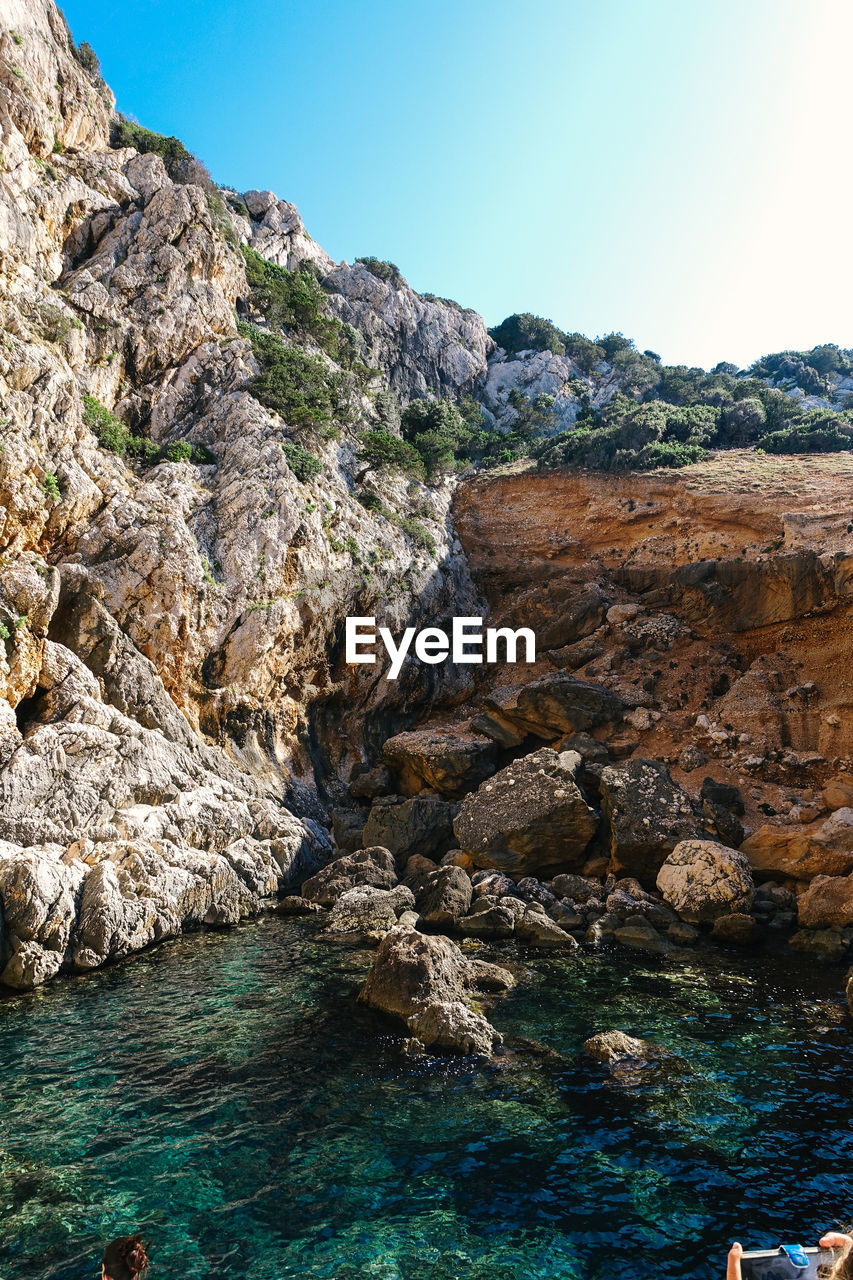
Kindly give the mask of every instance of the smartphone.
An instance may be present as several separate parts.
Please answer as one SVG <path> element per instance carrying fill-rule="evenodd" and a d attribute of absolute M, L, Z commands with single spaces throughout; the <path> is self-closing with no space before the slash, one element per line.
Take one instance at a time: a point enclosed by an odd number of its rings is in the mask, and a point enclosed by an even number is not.
<path fill-rule="evenodd" d="M 833 1266 L 837 1256 L 833 1251 L 817 1248 L 807 1248 L 797 1245 L 785 1245 L 773 1250 L 743 1252 L 741 1263 L 743 1280 L 819 1280 L 824 1268 Z"/>

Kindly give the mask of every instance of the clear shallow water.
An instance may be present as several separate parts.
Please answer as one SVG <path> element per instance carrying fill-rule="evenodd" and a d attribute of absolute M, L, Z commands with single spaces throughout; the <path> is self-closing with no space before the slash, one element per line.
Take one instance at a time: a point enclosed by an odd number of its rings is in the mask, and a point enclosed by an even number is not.
<path fill-rule="evenodd" d="M 195 935 L 112 969 L 0 1001 L 0 1183 L 2 1280 L 77 1280 L 98 1275 L 101 1241 L 142 1226 L 153 1243 L 151 1280 L 312 1277 L 334 1280 L 506 1280 L 721 1275 L 729 1239 L 763 1247 L 791 1237 L 811 1242 L 826 1227 L 853 1216 L 853 1029 L 841 998 L 841 973 L 771 957 L 647 958 L 624 952 L 543 958 L 504 950 L 526 971 L 516 994 L 493 1005 L 492 1019 L 505 1033 L 537 1039 L 554 1054 L 513 1053 L 502 1065 L 475 1071 L 466 1062 L 403 1058 L 394 1032 L 353 1000 L 371 955 L 328 946 L 309 921 L 270 917 L 230 932 Z M 691 1072 L 620 1088 L 578 1053 L 587 1035 L 615 1027 L 661 1042 L 690 1060 Z"/>

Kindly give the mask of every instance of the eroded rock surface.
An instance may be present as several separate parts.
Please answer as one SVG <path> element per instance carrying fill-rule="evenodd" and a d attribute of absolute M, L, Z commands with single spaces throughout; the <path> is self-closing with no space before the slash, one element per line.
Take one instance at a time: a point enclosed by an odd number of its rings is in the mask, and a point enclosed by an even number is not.
<path fill-rule="evenodd" d="M 471 966 L 461 951 L 447 938 L 425 935 L 399 925 L 390 931 L 381 942 L 375 962 L 359 996 L 362 1002 L 402 1021 L 427 1048 L 463 1054 L 474 1054 L 490 1057 L 502 1042 L 502 1038 L 483 1016 L 473 1011 L 468 1003 L 471 990 L 483 982 L 483 974 Z"/>

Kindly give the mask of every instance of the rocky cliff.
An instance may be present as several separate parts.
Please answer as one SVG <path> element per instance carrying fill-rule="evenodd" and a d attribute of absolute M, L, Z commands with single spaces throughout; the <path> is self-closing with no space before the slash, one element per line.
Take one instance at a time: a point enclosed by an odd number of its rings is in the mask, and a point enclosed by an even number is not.
<path fill-rule="evenodd" d="M 848 471 L 838 460 L 782 462 L 735 454 L 673 477 L 512 471 L 457 481 L 365 463 L 364 440 L 378 427 L 398 441 L 399 409 L 420 396 L 479 400 L 487 425 L 513 428 L 512 392 L 553 396 L 554 429 L 631 388 L 632 373 L 603 362 L 587 370 L 567 355 L 498 349 L 476 312 L 413 290 L 393 266 L 370 259 L 336 265 L 308 234 L 295 207 L 270 192 L 220 190 L 176 142 L 125 128 L 92 59 L 81 54 L 51 0 L 5 0 L 0 48 L 0 704 L 0 899 L 3 911 L 1 982 L 28 988 L 64 970 L 83 971 L 195 925 L 232 923 L 299 885 L 341 851 L 378 846 L 400 860 L 445 857 L 464 839 L 460 865 L 547 872 L 615 869 L 650 878 L 678 840 L 710 834 L 736 846 L 745 836 L 726 809 L 699 795 L 696 769 L 745 792 L 756 863 L 800 891 L 809 881 L 788 836 L 797 834 L 813 874 L 830 866 L 820 850 L 845 851 L 843 820 L 827 835 L 821 787 L 850 766 L 853 738 L 845 640 L 850 562 Z M 538 662 L 500 670 L 405 663 L 400 679 L 343 661 L 343 619 L 371 615 L 395 632 L 491 609 L 494 620 L 537 629 Z M 651 796 L 651 835 L 625 817 Z M 536 919 L 527 933 L 546 940 L 552 925 Z M 526 791 L 529 807 L 516 815 L 511 798 Z M 761 835 L 761 818 L 786 820 Z"/>

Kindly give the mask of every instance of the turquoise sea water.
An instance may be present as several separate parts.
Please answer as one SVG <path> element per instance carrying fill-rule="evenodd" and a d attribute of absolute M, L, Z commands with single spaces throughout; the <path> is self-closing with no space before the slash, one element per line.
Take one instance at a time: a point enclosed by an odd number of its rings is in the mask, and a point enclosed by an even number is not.
<path fill-rule="evenodd" d="M 151 1242 L 151 1280 L 233 1277 L 417 1280 L 720 1276 L 730 1238 L 761 1247 L 792 1239 L 814 1242 L 823 1228 L 853 1217 L 853 1025 L 841 999 L 841 973 L 791 960 L 717 953 L 649 958 L 621 951 L 546 958 L 508 948 L 480 953 L 518 965 L 519 988 L 492 1007 L 491 1018 L 507 1035 L 536 1039 L 549 1053 L 520 1047 L 486 1070 L 461 1061 L 403 1057 L 393 1028 L 354 1002 L 371 953 L 330 946 L 313 921 L 268 917 L 229 932 L 194 935 L 108 970 L 0 1000 L 2 1280 L 78 1280 L 99 1275 L 99 1248 L 110 1236 L 142 1226 Z M 586 1036 L 615 1027 L 664 1043 L 690 1061 L 691 1071 L 615 1084 L 578 1052 Z"/>

